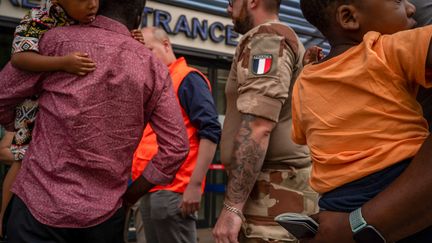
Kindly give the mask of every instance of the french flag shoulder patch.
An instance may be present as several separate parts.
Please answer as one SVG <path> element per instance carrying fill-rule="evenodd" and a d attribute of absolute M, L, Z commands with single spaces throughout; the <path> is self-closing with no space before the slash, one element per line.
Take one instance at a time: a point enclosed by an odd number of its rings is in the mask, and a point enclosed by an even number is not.
<path fill-rule="evenodd" d="M 257 75 L 261 75 L 265 74 L 269 72 L 272 66 L 272 59 L 273 59 L 271 54 L 264 54 L 260 55 L 254 55 L 253 58 L 252 72 Z"/>

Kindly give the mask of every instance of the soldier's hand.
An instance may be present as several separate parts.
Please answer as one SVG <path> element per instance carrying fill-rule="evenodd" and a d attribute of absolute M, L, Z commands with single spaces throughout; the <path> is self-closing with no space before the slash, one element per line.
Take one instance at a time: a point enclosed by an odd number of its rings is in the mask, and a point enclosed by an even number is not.
<path fill-rule="evenodd" d="M 319 225 L 318 231 L 314 238 L 310 239 L 301 239 L 300 242 L 303 243 L 325 243 L 329 242 L 350 243 L 354 243 L 350 226 L 349 221 L 349 213 L 334 212 L 328 211 L 324 211 L 317 214 L 311 216 Z"/>
<path fill-rule="evenodd" d="M 242 223 L 242 219 L 239 216 L 232 212 L 227 211 L 226 209 L 222 209 L 221 213 L 215 226 L 213 230 L 213 234 L 216 243 L 238 243 L 238 235 L 241 228 Z"/>
<path fill-rule="evenodd" d="M 198 211 L 200 207 L 201 197 L 201 185 L 195 185 L 191 183 L 189 183 L 183 195 L 183 199 L 180 207 L 181 207 L 182 216 L 185 217 Z"/>

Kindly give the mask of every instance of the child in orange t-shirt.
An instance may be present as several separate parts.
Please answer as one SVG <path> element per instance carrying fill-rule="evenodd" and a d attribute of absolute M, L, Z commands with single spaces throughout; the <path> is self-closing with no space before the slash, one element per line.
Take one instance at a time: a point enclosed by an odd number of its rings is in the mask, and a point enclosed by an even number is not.
<path fill-rule="evenodd" d="M 423 117 L 421 107 L 415 99 L 419 86 L 432 87 L 432 49 L 431 44 L 432 26 L 412 29 L 416 24 L 413 18 L 415 7 L 406 0 L 393 1 L 383 0 L 342 1 L 338 0 L 301 0 L 301 7 L 305 18 L 319 29 L 329 41 L 331 48 L 329 55 L 317 63 L 305 66 L 294 87 L 292 104 L 293 122 L 292 139 L 299 144 L 307 144 L 310 148 L 313 162 L 311 186 L 322 195 L 319 204 L 323 210 L 346 212 L 358 211 L 361 206 L 379 193 L 403 172 L 429 135 L 427 123 Z"/>

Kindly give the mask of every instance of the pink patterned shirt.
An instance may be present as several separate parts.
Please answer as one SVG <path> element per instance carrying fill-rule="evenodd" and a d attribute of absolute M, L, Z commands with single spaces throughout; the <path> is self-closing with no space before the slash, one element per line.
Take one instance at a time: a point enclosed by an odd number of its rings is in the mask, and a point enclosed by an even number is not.
<path fill-rule="evenodd" d="M 74 26 L 54 28 L 46 33 L 40 43 L 41 55 L 63 55 L 75 51 L 87 52 L 97 64 L 97 70 L 83 77 L 61 72 L 36 74 L 14 69 L 9 63 L 0 73 L 0 123 L 9 130 L 13 129 L 15 107 L 27 97 L 39 92 L 39 112 L 36 119 L 31 143 L 23 162 L 22 168 L 13 187 L 13 192 L 23 200 L 35 218 L 43 224 L 58 227 L 80 228 L 97 225 L 110 218 L 121 205 L 121 199 L 127 187 L 133 154 L 140 140 L 145 124 L 149 121 L 158 136 L 159 151 L 142 175 L 153 184 L 167 184 L 171 182 L 177 170 L 186 156 L 188 149 L 188 142 L 180 110 L 172 89 L 172 84 L 166 66 L 159 61 L 140 43 L 132 38 L 127 28 L 118 22 L 99 15 L 92 24 L 85 26 Z"/>

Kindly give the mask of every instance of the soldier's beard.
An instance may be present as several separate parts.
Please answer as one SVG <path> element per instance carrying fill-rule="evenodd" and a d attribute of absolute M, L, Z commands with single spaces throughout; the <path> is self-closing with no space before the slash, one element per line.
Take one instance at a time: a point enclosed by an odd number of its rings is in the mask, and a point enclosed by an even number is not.
<path fill-rule="evenodd" d="M 242 34 L 242 35 L 246 33 L 254 27 L 253 22 L 253 18 L 251 14 L 247 11 L 247 7 L 245 3 L 244 6 L 242 8 L 239 18 L 238 17 L 235 21 L 234 19 L 234 29 L 237 33 Z"/>

